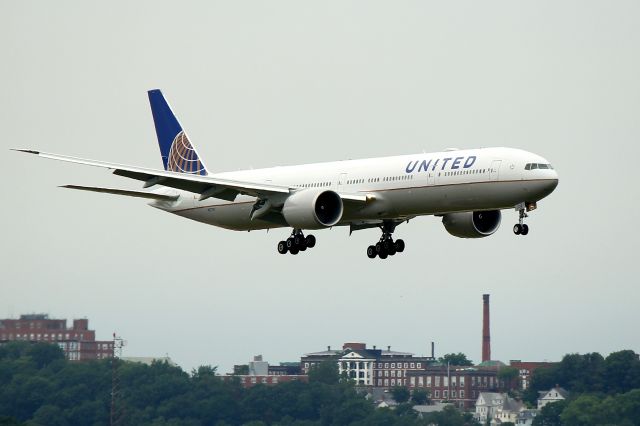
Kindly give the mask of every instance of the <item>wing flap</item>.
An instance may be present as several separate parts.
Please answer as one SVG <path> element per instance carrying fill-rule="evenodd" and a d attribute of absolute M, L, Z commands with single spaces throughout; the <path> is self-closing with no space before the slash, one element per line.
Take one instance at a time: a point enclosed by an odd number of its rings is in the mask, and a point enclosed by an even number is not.
<path fill-rule="evenodd" d="M 135 197 L 140 198 L 151 199 L 161 201 L 174 201 L 178 199 L 178 195 L 169 195 L 127 190 L 109 188 L 97 187 L 92 187 L 73 185 L 64 185 L 60 187 L 62 188 L 73 189 L 94 192 Z"/>

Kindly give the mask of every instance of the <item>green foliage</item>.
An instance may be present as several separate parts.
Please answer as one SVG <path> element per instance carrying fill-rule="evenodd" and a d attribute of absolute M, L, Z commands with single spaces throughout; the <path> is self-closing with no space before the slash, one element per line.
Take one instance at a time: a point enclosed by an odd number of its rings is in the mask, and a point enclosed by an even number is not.
<path fill-rule="evenodd" d="M 558 385 L 568 390 L 573 394 L 578 395 L 584 393 L 602 393 L 610 395 L 628 392 L 633 389 L 640 389 L 640 361 L 635 353 L 629 349 L 612 353 L 605 359 L 599 353 L 579 354 L 567 354 L 559 364 L 548 368 L 540 368 L 534 371 L 529 388 L 524 395 L 524 399 L 534 405 L 538 395 L 538 391 L 544 391 Z"/>
<path fill-rule="evenodd" d="M 328 360 L 315 365 L 311 368 L 310 368 L 308 376 L 310 382 L 314 382 L 328 384 L 337 384 L 340 380 L 337 363 L 332 360 Z"/>
<path fill-rule="evenodd" d="M 420 389 L 415 389 L 412 393 L 412 394 L 411 398 L 414 404 L 419 405 L 423 405 L 428 403 L 429 401 L 428 394 L 426 390 Z"/>
<path fill-rule="evenodd" d="M 449 353 L 451 354 L 446 354 L 438 359 L 439 363 L 445 364 L 449 363 L 452 366 L 472 366 L 473 362 L 467 358 L 465 354 L 461 353 Z"/>
<path fill-rule="evenodd" d="M 408 401 L 410 397 L 410 393 L 408 389 L 405 387 L 400 386 L 396 386 L 391 389 L 391 393 L 394 400 L 399 404 L 404 403 Z"/>
<path fill-rule="evenodd" d="M 567 401 L 559 401 L 555 402 L 546 404 L 534 419 L 533 426 L 561 426 L 562 422 L 560 416 L 568 404 Z"/>
<path fill-rule="evenodd" d="M 468 413 L 462 413 L 454 407 L 449 405 L 445 407 L 443 411 L 425 414 L 423 418 L 426 425 L 451 426 L 473 426 L 480 425 L 480 423 L 474 420 L 472 414 Z"/>

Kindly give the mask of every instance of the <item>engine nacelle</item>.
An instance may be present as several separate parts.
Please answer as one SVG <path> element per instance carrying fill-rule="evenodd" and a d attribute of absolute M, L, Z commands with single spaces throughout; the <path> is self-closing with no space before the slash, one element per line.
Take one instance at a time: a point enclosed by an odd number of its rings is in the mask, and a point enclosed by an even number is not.
<path fill-rule="evenodd" d="M 333 226 L 339 222 L 342 217 L 343 211 L 343 203 L 341 197 L 335 192 L 330 190 L 316 189 L 305 189 L 296 192 L 289 196 L 284 203 L 282 213 L 287 223 L 294 228 L 307 229 L 319 229 Z"/>
<path fill-rule="evenodd" d="M 481 211 L 454 213 L 450 213 L 443 216 L 442 222 L 446 229 L 450 234 L 460 238 L 481 238 L 494 234 L 499 227 L 501 222 L 501 214 L 500 210 L 492 210 L 490 211 Z"/>

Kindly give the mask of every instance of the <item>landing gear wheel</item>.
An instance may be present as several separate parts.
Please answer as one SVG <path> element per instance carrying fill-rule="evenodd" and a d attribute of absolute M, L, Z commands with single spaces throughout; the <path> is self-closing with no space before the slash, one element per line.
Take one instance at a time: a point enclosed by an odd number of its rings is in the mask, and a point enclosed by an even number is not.
<path fill-rule="evenodd" d="M 286 245 L 289 250 L 291 250 L 296 247 L 295 246 L 294 239 L 290 237 L 286 241 Z"/>
<path fill-rule="evenodd" d="M 280 241 L 277 246 L 277 249 L 280 254 L 286 254 L 288 250 L 287 245 L 285 241 Z"/>
<path fill-rule="evenodd" d="M 521 233 L 523 236 L 528 234 L 529 230 L 529 229 L 528 225 L 524 224 L 522 226 Z"/>
<path fill-rule="evenodd" d="M 378 253 L 378 255 L 380 258 L 381 259 L 386 259 L 388 255 L 388 253 L 383 249 L 382 251 Z"/>
<path fill-rule="evenodd" d="M 300 247 L 301 247 L 304 241 L 304 237 L 301 235 L 300 234 L 296 234 L 293 238 L 295 246 Z"/>
<path fill-rule="evenodd" d="M 522 225 L 518 224 L 516 224 L 515 226 L 514 224 L 513 230 L 514 234 L 519 235 L 522 233 L 522 229 L 523 229 Z"/>
<path fill-rule="evenodd" d="M 385 251 L 389 252 L 391 249 L 393 245 L 393 241 L 389 239 L 386 240 L 382 242 L 382 247 L 383 247 Z"/>
<path fill-rule="evenodd" d="M 396 254 L 395 244 L 392 242 L 390 245 L 389 249 L 387 251 L 390 257 Z"/>
<path fill-rule="evenodd" d="M 310 234 L 310 235 L 307 236 L 305 240 L 306 245 L 308 248 L 312 248 L 314 247 L 316 243 L 316 239 L 315 236 Z"/>
<path fill-rule="evenodd" d="M 296 247 L 292 247 L 294 248 L 289 249 L 289 252 L 293 255 L 297 255 L 299 251 L 300 250 Z"/>
<path fill-rule="evenodd" d="M 382 252 L 383 248 L 381 243 L 379 242 L 377 243 L 376 243 L 375 247 L 376 253 L 380 254 Z"/>
<path fill-rule="evenodd" d="M 405 247 L 405 244 L 403 240 L 401 239 L 399 239 L 395 241 L 395 248 L 396 252 L 400 253 L 404 251 Z"/>
<path fill-rule="evenodd" d="M 368 258 L 373 259 L 377 256 L 376 247 L 372 245 L 367 248 L 367 254 Z"/>

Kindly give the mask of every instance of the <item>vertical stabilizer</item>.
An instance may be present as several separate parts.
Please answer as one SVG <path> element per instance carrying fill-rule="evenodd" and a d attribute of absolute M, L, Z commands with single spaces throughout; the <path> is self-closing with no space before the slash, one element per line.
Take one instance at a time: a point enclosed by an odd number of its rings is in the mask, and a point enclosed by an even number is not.
<path fill-rule="evenodd" d="M 160 90 L 156 89 L 148 91 L 148 95 L 153 117 L 158 141 L 165 170 L 184 173 L 203 175 L 208 175 L 207 170 L 180 124 L 171 109 Z"/>

